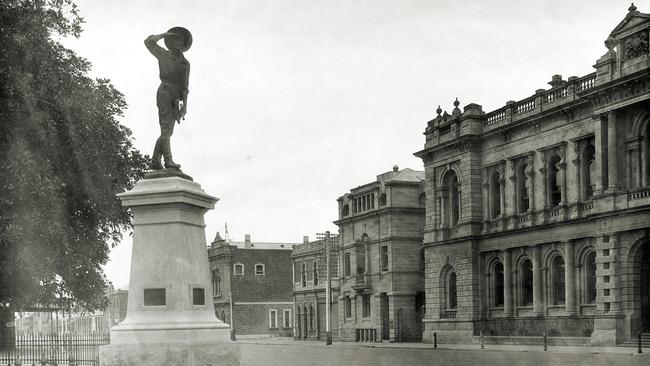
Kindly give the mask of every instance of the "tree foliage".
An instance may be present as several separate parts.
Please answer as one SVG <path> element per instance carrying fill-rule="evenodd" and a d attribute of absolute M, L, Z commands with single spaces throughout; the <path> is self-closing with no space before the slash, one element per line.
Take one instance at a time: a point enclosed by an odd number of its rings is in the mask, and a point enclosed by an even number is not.
<path fill-rule="evenodd" d="M 11 303 L 15 309 L 32 306 L 53 304 L 91 309 L 103 308 L 107 303 L 103 295 L 107 282 L 101 266 L 107 262 L 110 247 L 121 239 L 121 233 L 130 227 L 131 217 L 115 195 L 131 187 L 142 176 L 147 160 L 132 145 L 131 132 L 116 120 L 126 107 L 124 96 L 105 79 L 94 80 L 88 77 L 90 63 L 62 45 L 56 38 L 69 36 L 80 37 L 82 21 L 72 0 L 3 0 L 0 4 L 0 301 Z"/>

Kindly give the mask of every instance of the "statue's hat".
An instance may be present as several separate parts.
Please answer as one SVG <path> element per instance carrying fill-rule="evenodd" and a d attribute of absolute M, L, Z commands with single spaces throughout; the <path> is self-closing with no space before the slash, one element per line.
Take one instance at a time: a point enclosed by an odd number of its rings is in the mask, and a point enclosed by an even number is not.
<path fill-rule="evenodd" d="M 186 51 L 191 47 L 192 41 L 192 36 L 190 32 L 186 28 L 180 27 L 173 27 L 166 32 L 169 33 L 179 34 L 178 35 L 183 38 L 183 46 L 179 49 L 182 53 Z M 173 47 L 169 39 L 165 37 L 164 41 L 167 48 L 170 49 Z"/>

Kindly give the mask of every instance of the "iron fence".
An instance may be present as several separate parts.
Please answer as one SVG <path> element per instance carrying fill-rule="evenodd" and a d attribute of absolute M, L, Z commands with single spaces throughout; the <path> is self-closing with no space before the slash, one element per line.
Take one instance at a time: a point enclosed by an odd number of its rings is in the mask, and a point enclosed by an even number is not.
<path fill-rule="evenodd" d="M 67 333 L 59 334 L 23 335 L 17 335 L 13 342 L 2 344 L 0 350 L 0 365 L 15 365 L 17 359 L 24 365 L 78 365 L 99 366 L 99 346 L 109 344 L 110 338 L 108 333 L 74 334 Z"/>

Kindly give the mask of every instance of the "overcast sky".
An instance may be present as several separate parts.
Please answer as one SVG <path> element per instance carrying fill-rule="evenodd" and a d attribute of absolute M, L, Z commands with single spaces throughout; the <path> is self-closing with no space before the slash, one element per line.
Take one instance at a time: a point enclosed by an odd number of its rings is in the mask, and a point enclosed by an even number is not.
<path fill-rule="evenodd" d="M 547 88 L 553 74 L 582 76 L 593 71 L 592 65 L 606 50 L 602 42 L 627 12 L 629 1 L 545 1 L 287 0 L 177 1 L 77 0 L 86 23 L 81 38 L 64 42 L 94 64 L 93 76 L 109 78 L 125 95 L 129 106 L 121 122 L 132 130 L 137 148 L 150 155 L 159 132 L 155 94 L 159 84 L 157 62 L 142 44 L 145 36 L 164 32 L 175 25 L 190 29 L 195 42 L 185 55 L 191 64 L 187 117 L 175 130 L 172 140 L 173 159 L 210 194 L 221 198 L 215 209 L 206 214 L 206 235 L 208 242 L 228 223 L 231 240 L 241 240 L 248 232 L 254 241 L 301 242 L 302 236 L 330 230 L 336 233 L 337 198 L 354 187 L 373 181 L 378 174 L 391 170 L 392 166 L 422 170 L 422 162 L 411 154 L 423 148 L 425 123 L 434 117 L 438 104 L 450 113 L 457 96 L 462 107 L 470 103 L 480 104 L 486 112 L 502 107 L 507 100 L 520 100 L 533 94 L 536 89 Z M 117 287 L 127 285 L 131 246 L 129 236 L 113 251 L 105 272 Z M 646 1 L 636 3 L 640 12 L 650 12 L 650 4 Z"/>

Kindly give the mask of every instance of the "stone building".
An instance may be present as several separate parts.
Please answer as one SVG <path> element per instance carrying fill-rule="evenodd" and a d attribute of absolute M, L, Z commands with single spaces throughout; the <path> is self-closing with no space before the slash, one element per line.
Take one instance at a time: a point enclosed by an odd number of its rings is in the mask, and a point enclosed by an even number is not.
<path fill-rule="evenodd" d="M 489 341 L 536 342 L 545 331 L 553 342 L 575 344 L 613 345 L 634 337 L 639 331 L 650 328 L 650 71 L 648 43 L 650 15 L 641 13 L 632 5 L 624 18 L 612 31 L 605 42 L 606 52 L 594 65 L 595 72 L 581 77 L 552 76 L 549 89 L 540 89 L 524 100 L 507 102 L 503 107 L 485 114 L 479 104 L 469 104 L 461 111 L 457 100 L 451 114 L 437 110 L 438 115 L 427 123 L 425 149 L 416 153 L 424 162 L 426 179 L 426 219 L 423 245 L 425 252 L 427 309 L 424 321 L 424 340 L 431 341 L 435 331 L 442 342 L 470 342 L 483 331 Z"/>
<path fill-rule="evenodd" d="M 304 237 L 303 244 L 293 246 L 292 258 L 294 278 L 293 282 L 294 312 L 295 316 L 294 329 L 294 337 L 298 339 L 325 339 L 326 333 L 326 288 L 327 272 L 326 255 L 323 244 L 322 238 L 315 241 L 310 242 L 308 237 Z M 330 264 L 331 291 L 330 328 L 334 340 L 338 339 L 338 311 L 338 298 L 339 294 L 338 271 L 338 258 L 335 248 L 331 251 Z M 338 235 L 331 234 L 331 240 L 338 246 Z"/>
<path fill-rule="evenodd" d="M 282 243 L 252 242 L 247 234 L 244 242 L 234 242 L 223 240 L 218 233 L 208 250 L 210 268 L 212 272 L 213 300 L 216 315 L 221 320 L 232 325 L 237 336 L 242 335 L 269 335 L 292 336 L 293 316 L 291 249 L 295 243 Z"/>
<path fill-rule="evenodd" d="M 123 321 L 126 317 L 127 308 L 128 302 L 128 285 L 124 288 L 120 288 L 111 292 L 109 295 L 110 297 L 110 307 L 109 307 L 111 322 L 111 326 L 119 323 Z"/>
<path fill-rule="evenodd" d="M 421 310 L 424 303 L 423 266 L 421 247 L 425 207 L 424 172 L 407 169 L 399 170 L 396 165 L 392 171 L 377 176 L 376 180 L 353 189 L 338 199 L 339 209 L 339 218 L 335 223 L 339 226 L 340 246 L 338 251 L 339 275 L 338 321 L 339 339 L 346 341 L 376 341 L 385 340 L 396 341 L 417 340 L 421 338 L 422 328 Z"/>

